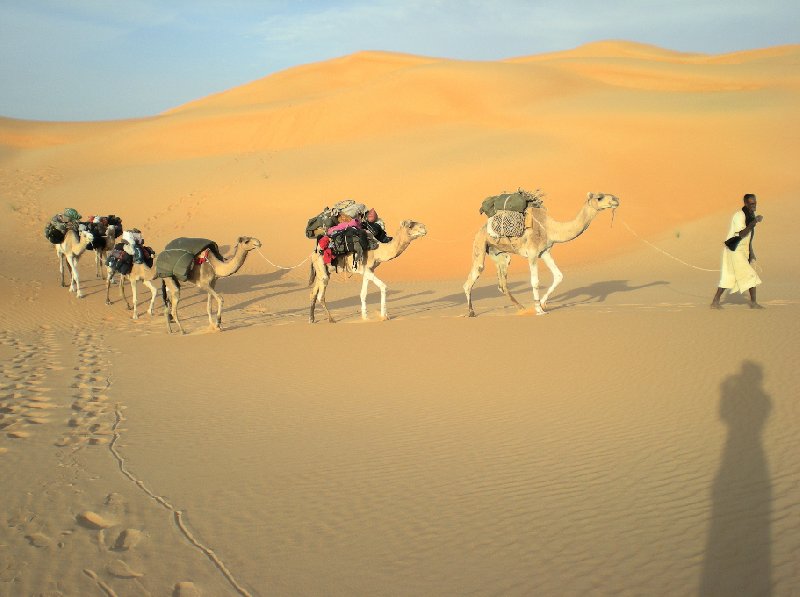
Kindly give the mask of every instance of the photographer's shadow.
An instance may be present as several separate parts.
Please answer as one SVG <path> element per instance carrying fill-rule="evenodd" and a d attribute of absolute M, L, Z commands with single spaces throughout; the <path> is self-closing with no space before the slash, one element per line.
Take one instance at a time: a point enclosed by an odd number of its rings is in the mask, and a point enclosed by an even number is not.
<path fill-rule="evenodd" d="M 750 361 L 743 361 L 740 372 L 725 379 L 720 386 L 720 417 L 729 429 L 719 469 L 711 489 L 711 516 L 699 592 L 700 596 L 768 596 L 772 593 L 771 572 L 771 483 L 768 464 L 762 443 L 762 431 L 771 411 L 771 400 L 762 387 L 763 371 L 761 364 Z"/>

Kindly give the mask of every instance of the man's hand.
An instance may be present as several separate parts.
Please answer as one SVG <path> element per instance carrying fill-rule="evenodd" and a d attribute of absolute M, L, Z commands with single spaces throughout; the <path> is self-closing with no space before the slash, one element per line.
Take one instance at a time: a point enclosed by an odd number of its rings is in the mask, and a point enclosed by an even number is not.
<path fill-rule="evenodd" d="M 755 221 L 759 223 L 763 221 L 763 215 L 757 215 L 755 219 Z"/>

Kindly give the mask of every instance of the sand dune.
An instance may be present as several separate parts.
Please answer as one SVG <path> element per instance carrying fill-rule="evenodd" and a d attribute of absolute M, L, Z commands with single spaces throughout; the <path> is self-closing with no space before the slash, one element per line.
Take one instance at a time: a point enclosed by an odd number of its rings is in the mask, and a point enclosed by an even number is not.
<path fill-rule="evenodd" d="M 510 594 L 515 595 L 794 595 L 798 584 L 796 386 L 798 287 L 795 263 L 800 115 L 799 45 L 719 55 L 687 54 L 635 43 L 609 41 L 561 52 L 483 63 L 369 51 L 293 68 L 148 118 L 108 122 L 30 122 L 0 118 L 0 390 L 0 595 Z M 87 215 L 117 213 L 158 251 L 175 236 L 212 237 L 228 255 L 239 235 L 257 236 L 264 247 L 217 287 L 225 298 L 224 334 L 208 333 L 205 296 L 186 286 L 181 311 L 187 336 L 167 336 L 159 297 L 154 319 L 143 314 L 150 294 L 140 287 L 139 320 L 132 321 L 113 287 L 109 308 L 90 253 L 81 258 L 82 301 L 59 286 L 54 251 L 41 235 L 46 220 L 69 205 Z M 465 319 L 464 283 L 482 198 L 519 187 L 545 189 L 549 214 L 566 221 L 577 213 L 589 191 L 614 193 L 622 202 L 615 214 L 601 213 L 582 237 L 552 250 L 565 275 L 544 318 L 512 310 L 489 264 L 474 292 L 476 320 Z M 340 325 L 308 325 L 306 219 L 345 196 L 376 206 L 392 233 L 404 218 L 425 222 L 429 234 L 376 272 L 388 285 L 389 322 L 377 322 L 378 292 L 369 289 L 369 322 L 360 322 L 359 279 L 336 276 L 327 297 Z M 723 236 L 744 192 L 756 192 L 765 220 L 755 237 L 765 311 L 751 311 L 737 294 L 719 314 L 707 310 L 717 279 Z M 533 303 L 525 263 L 513 265 L 510 290 L 528 307 Z"/>

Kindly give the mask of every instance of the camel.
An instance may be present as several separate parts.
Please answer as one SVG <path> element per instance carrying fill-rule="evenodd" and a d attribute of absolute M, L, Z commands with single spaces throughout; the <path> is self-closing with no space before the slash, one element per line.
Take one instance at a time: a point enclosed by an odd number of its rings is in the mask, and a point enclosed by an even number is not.
<path fill-rule="evenodd" d="M 228 277 L 234 274 L 242 267 L 249 252 L 262 246 L 258 239 L 250 237 L 239 237 L 235 245 L 234 254 L 226 261 L 218 259 L 211 250 L 206 253 L 206 259 L 202 264 L 196 265 L 190 271 L 188 281 L 208 293 L 207 310 L 210 326 L 214 331 L 221 331 L 221 317 L 223 305 L 223 297 L 214 290 L 218 278 Z M 178 306 L 180 298 L 180 283 L 174 278 L 162 278 L 162 293 L 164 297 L 168 332 L 172 333 L 171 321 L 175 321 L 181 334 L 185 333 L 178 318 Z M 217 309 L 216 316 L 212 318 L 211 305 L 212 297 L 217 301 Z"/>
<path fill-rule="evenodd" d="M 76 292 L 78 298 L 83 298 L 80 288 L 79 275 L 77 266 L 79 257 L 85 253 L 89 244 L 93 242 L 94 236 L 90 231 L 81 229 L 77 231 L 73 228 L 69 227 L 65 234 L 64 240 L 59 244 L 55 245 L 56 254 L 59 261 L 61 280 L 61 286 L 66 287 L 64 276 L 65 263 L 70 272 L 70 276 L 71 282 L 69 288 L 70 292 Z"/>
<path fill-rule="evenodd" d="M 103 242 L 102 246 L 96 247 L 94 248 L 95 254 L 96 276 L 98 279 L 102 279 L 102 267 L 105 265 L 108 253 L 114 249 L 116 239 L 113 235 L 113 228 L 109 227 L 104 235 L 102 236 Z"/>
<path fill-rule="evenodd" d="M 388 319 L 386 304 L 386 284 L 375 276 L 374 270 L 382 263 L 396 258 L 404 252 L 413 241 L 426 235 L 427 231 L 424 224 L 408 220 L 401 222 L 399 230 L 395 233 L 392 241 L 380 245 L 377 249 L 365 251 L 363 261 L 353 268 L 351 256 L 347 256 L 344 266 L 339 265 L 346 272 L 358 273 L 362 274 L 361 299 L 361 313 L 362 319 L 367 320 L 366 298 L 368 293 L 368 284 L 371 280 L 380 290 L 381 296 L 380 318 L 384 320 Z M 321 303 L 328 317 L 329 323 L 336 323 L 326 305 L 325 296 L 327 287 L 330 280 L 330 274 L 321 254 L 315 250 L 310 257 L 311 263 L 309 286 L 313 286 L 311 293 L 311 302 L 309 319 L 310 323 L 315 323 L 315 307 L 317 300 Z"/>
<path fill-rule="evenodd" d="M 153 282 L 157 277 L 157 271 L 155 265 L 149 267 L 144 263 L 134 263 L 129 274 L 120 275 L 119 285 L 121 298 L 125 301 L 128 310 L 133 310 L 132 319 L 138 319 L 138 302 L 137 281 L 142 280 L 146 286 L 150 289 L 151 297 L 147 313 L 152 316 L 154 313 L 154 305 L 157 292 L 157 288 Z M 113 305 L 110 299 L 110 289 L 115 271 L 109 267 L 106 282 L 106 305 Z M 130 282 L 133 298 L 133 306 L 129 303 L 124 291 L 124 283 L 126 280 Z"/>
<path fill-rule="evenodd" d="M 472 288 L 483 270 L 487 253 L 494 260 L 497 266 L 499 290 L 509 298 L 514 305 L 521 309 L 522 305 L 511 295 L 507 283 L 508 265 L 513 254 L 519 255 L 527 259 L 529 263 L 535 310 L 538 315 L 546 314 L 547 301 L 553 291 L 563 281 L 563 276 L 549 252 L 555 243 L 566 243 L 580 236 L 589 226 L 599 212 L 608 209 L 615 209 L 620 203 L 618 198 L 610 194 L 589 192 L 587 199 L 574 219 L 567 222 L 561 222 L 551 219 L 544 208 L 527 208 L 526 213 L 526 220 L 532 215 L 533 225 L 527 228 L 521 237 L 493 239 L 488 233 L 486 224 L 478 231 L 473 242 L 472 267 L 463 288 L 467 299 L 468 317 L 475 317 L 471 296 Z M 553 274 L 553 281 L 540 301 L 537 261 L 539 257 L 543 260 Z"/>

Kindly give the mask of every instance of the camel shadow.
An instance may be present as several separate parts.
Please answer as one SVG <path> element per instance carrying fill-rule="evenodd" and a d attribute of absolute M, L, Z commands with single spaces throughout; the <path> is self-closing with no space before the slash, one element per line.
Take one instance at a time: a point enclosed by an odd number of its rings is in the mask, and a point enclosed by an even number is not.
<path fill-rule="evenodd" d="M 465 309 L 467 304 L 465 294 L 462 288 L 459 292 L 437 298 L 430 301 L 417 303 L 406 307 L 419 307 L 421 312 L 438 308 L 447 308 L 459 305 L 463 305 Z M 473 287 L 471 294 L 473 301 L 479 301 L 485 299 L 493 299 L 503 298 L 503 293 L 499 290 L 496 282 Z M 508 282 L 508 289 L 514 293 L 521 292 L 526 288 L 530 289 L 530 283 L 524 279 L 520 281 Z"/>
<path fill-rule="evenodd" d="M 224 278 L 220 278 L 216 285 L 220 293 L 227 295 L 234 295 L 246 293 L 265 288 L 274 284 L 283 279 L 288 272 L 285 270 L 277 270 L 273 272 L 264 274 L 238 274 Z M 290 281 L 284 281 L 279 287 L 293 286 L 296 284 Z"/>
<path fill-rule="evenodd" d="M 664 285 L 668 285 L 670 282 L 662 280 L 651 282 L 637 286 L 630 286 L 628 280 L 608 280 L 594 283 L 590 285 L 571 289 L 565 292 L 557 294 L 550 299 L 550 304 L 557 302 L 562 304 L 556 306 L 552 306 L 548 309 L 553 310 L 579 304 L 600 303 L 604 303 L 610 295 L 620 293 L 631 292 L 650 287 Z"/>
<path fill-rule="evenodd" d="M 699 591 L 700 596 L 707 597 L 739 595 L 768 596 L 772 593 L 771 570 L 771 530 L 770 526 L 772 491 L 768 464 L 762 443 L 762 431 L 771 411 L 771 400 L 762 387 L 763 373 L 761 364 L 750 361 L 744 361 L 739 372 L 724 379 L 720 386 L 719 414 L 728 431 L 719 468 L 712 484 L 710 521 Z"/>

